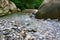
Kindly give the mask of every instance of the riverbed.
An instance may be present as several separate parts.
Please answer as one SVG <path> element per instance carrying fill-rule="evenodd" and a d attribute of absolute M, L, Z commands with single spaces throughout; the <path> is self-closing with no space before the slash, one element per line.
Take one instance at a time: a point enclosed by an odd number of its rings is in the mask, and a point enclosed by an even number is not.
<path fill-rule="evenodd" d="M 0 40 L 60 40 L 60 21 L 57 19 L 52 20 L 50 19 L 45 19 L 47 20 L 41 19 L 37 19 L 33 17 L 29 17 L 31 16 L 26 14 L 22 13 L 24 14 L 19 13 L 15 13 L 15 14 L 8 15 L 1 17 L 0 18 Z"/>

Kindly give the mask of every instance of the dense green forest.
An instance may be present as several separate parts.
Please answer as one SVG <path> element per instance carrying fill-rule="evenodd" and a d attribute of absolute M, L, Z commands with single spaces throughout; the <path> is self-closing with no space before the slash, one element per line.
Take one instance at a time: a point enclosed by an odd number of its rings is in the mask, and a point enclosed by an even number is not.
<path fill-rule="evenodd" d="M 36 9 L 39 7 L 43 0 L 10 0 L 15 3 L 18 8 L 23 9 L 27 9 L 25 8 L 29 9 L 27 8 L 31 9 L 35 8 Z"/>

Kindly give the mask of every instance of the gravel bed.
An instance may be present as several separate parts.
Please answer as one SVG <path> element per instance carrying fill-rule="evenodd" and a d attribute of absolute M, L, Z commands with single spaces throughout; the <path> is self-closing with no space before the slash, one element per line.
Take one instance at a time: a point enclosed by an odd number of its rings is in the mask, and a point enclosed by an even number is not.
<path fill-rule="evenodd" d="M 19 16 L 15 15 L 17 16 L 13 16 L 7 17 L 8 16 L 4 17 L 1 17 L 0 20 L 0 40 L 60 40 L 60 30 L 59 32 L 60 28 L 60 22 L 56 19 L 57 20 L 46 19 L 48 20 L 40 19 L 31 18 L 27 15 L 20 16 L 18 15 Z"/>

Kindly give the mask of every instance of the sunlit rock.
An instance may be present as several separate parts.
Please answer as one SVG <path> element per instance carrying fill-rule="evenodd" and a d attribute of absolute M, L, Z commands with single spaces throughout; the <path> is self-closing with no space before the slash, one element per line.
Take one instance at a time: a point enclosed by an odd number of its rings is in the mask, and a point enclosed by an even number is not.
<path fill-rule="evenodd" d="M 24 13 L 31 14 L 34 13 L 35 14 L 39 11 L 36 9 L 26 9 L 22 11 Z"/>
<path fill-rule="evenodd" d="M 16 5 L 12 2 L 11 1 L 9 8 L 10 6 L 10 11 L 12 12 L 16 12 L 19 11 L 17 12 L 22 11 L 20 9 L 16 7 Z"/>
<path fill-rule="evenodd" d="M 11 13 L 10 14 L 12 13 L 19 12 L 21 11 L 21 10 L 17 8 L 15 4 L 9 0 L 0 0 L 0 16 L 7 14 Z"/>

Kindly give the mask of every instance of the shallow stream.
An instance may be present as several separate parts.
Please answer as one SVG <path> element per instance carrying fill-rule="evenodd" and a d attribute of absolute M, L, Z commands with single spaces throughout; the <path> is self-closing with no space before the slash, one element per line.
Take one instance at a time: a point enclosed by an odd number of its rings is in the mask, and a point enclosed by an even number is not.
<path fill-rule="evenodd" d="M 58 19 L 53 20 L 49 19 L 46 20 L 42 19 L 38 19 L 32 18 L 28 15 L 23 13 L 24 14 L 19 13 L 15 13 L 15 14 L 8 15 L 1 17 L 0 18 L 0 40 L 60 40 L 60 21 L 58 21 Z M 25 35 L 25 36 L 24 37 L 24 35 Z"/>

